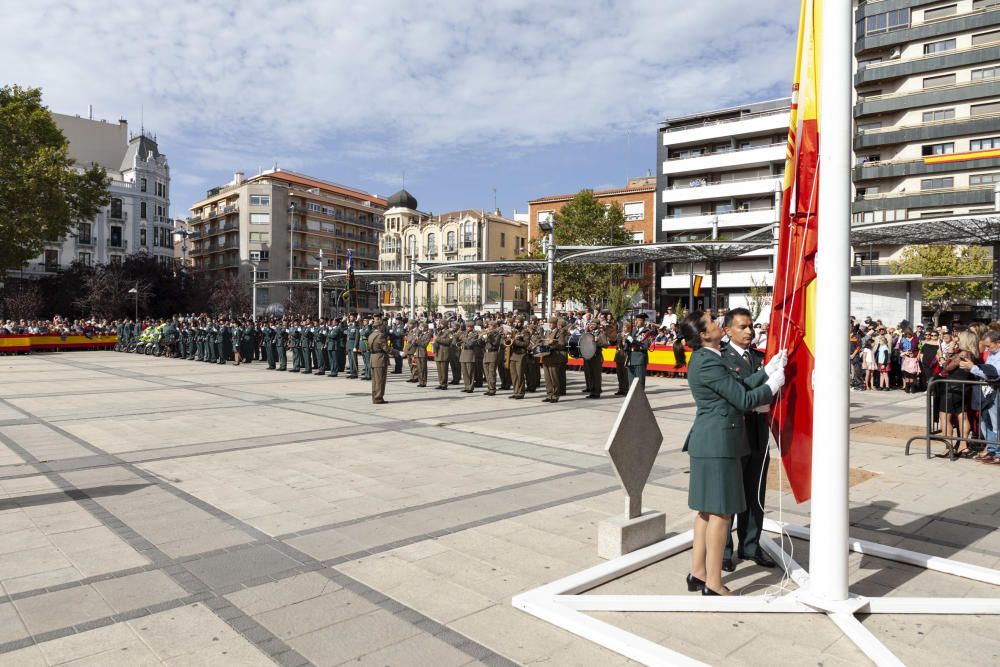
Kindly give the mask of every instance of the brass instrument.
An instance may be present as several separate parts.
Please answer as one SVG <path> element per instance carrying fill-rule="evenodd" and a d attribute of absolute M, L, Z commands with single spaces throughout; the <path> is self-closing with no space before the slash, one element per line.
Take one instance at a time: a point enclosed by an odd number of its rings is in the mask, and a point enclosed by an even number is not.
<path fill-rule="evenodd" d="M 504 348 L 504 368 L 509 369 L 511 355 L 512 353 L 513 337 L 510 333 L 506 333 L 501 341 Z"/>

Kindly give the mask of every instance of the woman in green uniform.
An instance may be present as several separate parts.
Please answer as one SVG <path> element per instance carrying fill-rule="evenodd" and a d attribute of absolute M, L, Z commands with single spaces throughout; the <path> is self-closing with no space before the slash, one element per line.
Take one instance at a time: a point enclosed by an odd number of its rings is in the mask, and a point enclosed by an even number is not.
<path fill-rule="evenodd" d="M 723 333 L 721 327 L 704 311 L 693 311 L 678 326 L 679 336 L 674 346 L 677 364 L 683 366 L 685 358 L 684 344 L 693 350 L 687 369 L 688 383 L 697 406 L 695 420 L 682 449 L 690 454 L 689 507 L 696 511 L 691 572 L 686 576 L 689 591 L 701 590 L 703 595 L 729 595 L 721 579 L 723 553 L 732 515 L 744 511 L 745 503 L 742 482 L 741 457 L 750 453 L 743 414 L 759 406 L 768 404 L 784 382 L 785 353 L 779 354 L 762 370 L 741 382 L 723 361 L 720 349 Z"/>

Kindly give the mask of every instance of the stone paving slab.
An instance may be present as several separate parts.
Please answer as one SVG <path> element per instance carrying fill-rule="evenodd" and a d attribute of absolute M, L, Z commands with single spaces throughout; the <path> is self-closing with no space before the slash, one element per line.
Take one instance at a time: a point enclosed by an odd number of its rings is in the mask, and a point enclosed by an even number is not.
<path fill-rule="evenodd" d="M 4 358 L 0 369 L 17 384 L 0 394 L 0 665 L 113 664 L 449 665 L 484 664 L 625 665 L 630 661 L 512 608 L 511 596 L 598 563 L 595 542 L 598 522 L 622 510 L 623 498 L 602 449 L 621 399 L 583 400 L 580 374 L 570 373 L 569 395 L 555 407 L 542 404 L 540 392 L 522 401 L 419 389 L 391 375 L 385 406 L 371 406 L 367 382 L 268 372 L 261 363 L 236 368 L 102 351 Z M 854 535 L 992 567 L 1000 564 L 1000 497 L 995 469 L 903 455 L 895 435 L 922 423 L 922 397 L 853 393 L 851 517 Z M 714 664 L 771 665 L 778 650 L 785 664 L 865 665 L 865 661 L 826 619 L 615 613 L 594 616 Z M 989 664 L 999 661 L 993 618 L 872 617 L 865 624 L 912 665 Z M 667 513 L 668 531 L 687 530 L 692 520 L 686 505 L 687 457 L 679 451 L 694 412 L 684 381 L 650 378 L 647 392 L 665 437 L 643 503 Z M 870 595 L 996 595 L 995 588 L 853 554 L 848 565 L 854 590 Z M 602 593 L 684 592 L 687 553 L 602 586 Z M 781 574 L 742 564 L 725 582 L 743 594 L 760 594 L 782 586 Z M 766 493 L 770 516 L 807 524 L 808 509 L 774 487 Z M 789 541 L 801 563 L 808 564 L 808 543 Z"/>

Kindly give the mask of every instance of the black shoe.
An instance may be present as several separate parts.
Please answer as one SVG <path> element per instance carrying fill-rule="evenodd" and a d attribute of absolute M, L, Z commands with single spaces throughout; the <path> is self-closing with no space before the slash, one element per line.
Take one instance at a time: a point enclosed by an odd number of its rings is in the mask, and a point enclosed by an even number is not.
<path fill-rule="evenodd" d="M 590 393 L 590 389 L 588 388 L 581 390 L 581 393 Z"/>
<path fill-rule="evenodd" d="M 689 592 L 699 591 L 705 589 L 705 582 L 702 580 L 695 577 L 689 573 L 686 578 L 687 587 Z"/>
<path fill-rule="evenodd" d="M 544 402 L 548 403 L 553 402 L 550 398 L 547 397 L 541 400 Z"/>
<path fill-rule="evenodd" d="M 600 395 L 597 395 L 591 394 L 585 397 L 588 399 L 600 399 Z"/>
<path fill-rule="evenodd" d="M 416 386 L 421 387 L 425 387 L 428 385 L 424 384 L 419 384 Z"/>
<path fill-rule="evenodd" d="M 484 394 L 486 396 L 492 396 L 496 395 L 496 392 L 489 392 L 489 391 Z"/>
<path fill-rule="evenodd" d="M 744 560 L 749 560 L 761 567 L 768 568 L 773 568 L 777 567 L 777 563 L 772 559 L 763 551 L 758 549 L 758 551 L 751 557 L 746 556 L 741 553 L 740 552 L 739 557 Z"/>
<path fill-rule="evenodd" d="M 523 400 L 524 397 L 522 396 L 513 395 L 508 397 L 508 398 L 514 400 Z"/>
<path fill-rule="evenodd" d="M 720 596 L 720 594 L 716 592 L 706 586 L 702 589 L 701 594 L 704 596 Z"/>
<path fill-rule="evenodd" d="M 627 394 L 627 392 L 622 392 L 618 391 L 620 392 L 615 392 L 614 396 L 626 396 Z"/>
<path fill-rule="evenodd" d="M 726 572 L 734 572 L 736 568 L 732 558 L 723 559 L 721 569 Z"/>

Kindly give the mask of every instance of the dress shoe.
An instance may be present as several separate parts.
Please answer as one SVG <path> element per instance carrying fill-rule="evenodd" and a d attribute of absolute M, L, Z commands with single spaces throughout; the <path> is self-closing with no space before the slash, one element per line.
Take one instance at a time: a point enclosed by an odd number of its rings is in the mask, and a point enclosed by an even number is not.
<path fill-rule="evenodd" d="M 484 394 L 486 396 L 492 396 L 496 395 L 496 392 L 489 392 L 489 391 Z"/>
<path fill-rule="evenodd" d="M 758 550 L 751 558 L 740 553 L 739 557 L 744 560 L 749 560 L 761 567 L 768 568 L 773 568 L 777 567 L 777 563 L 772 559 L 762 550 Z"/>
<path fill-rule="evenodd" d="M 425 387 L 428 385 L 424 384 L 419 384 L 416 386 L 421 387 Z"/>
<path fill-rule="evenodd" d="M 686 578 L 687 587 L 689 592 L 692 592 L 702 590 L 705 588 L 705 582 L 700 579 L 695 577 L 689 573 Z"/>
<path fill-rule="evenodd" d="M 544 402 L 548 403 L 553 402 L 552 399 L 548 398 L 542 399 L 542 402 Z"/>
<path fill-rule="evenodd" d="M 600 395 L 595 395 L 591 394 L 585 397 L 588 399 L 599 399 L 600 397 Z"/>
<path fill-rule="evenodd" d="M 720 596 L 720 594 L 706 586 L 702 589 L 701 594 L 704 596 Z"/>
<path fill-rule="evenodd" d="M 614 396 L 625 396 L 628 394 L 625 392 L 615 392 Z"/>
<path fill-rule="evenodd" d="M 734 572 L 736 568 L 732 558 L 723 559 L 721 569 L 726 572 Z"/>
<path fill-rule="evenodd" d="M 510 398 L 508 399 L 517 400 L 523 400 L 524 397 L 522 396 L 513 395 L 508 397 Z"/>
<path fill-rule="evenodd" d="M 377 404 L 378 405 L 387 403 L 388 402 L 384 400 L 381 400 L 377 401 L 373 401 L 373 404 Z"/>

